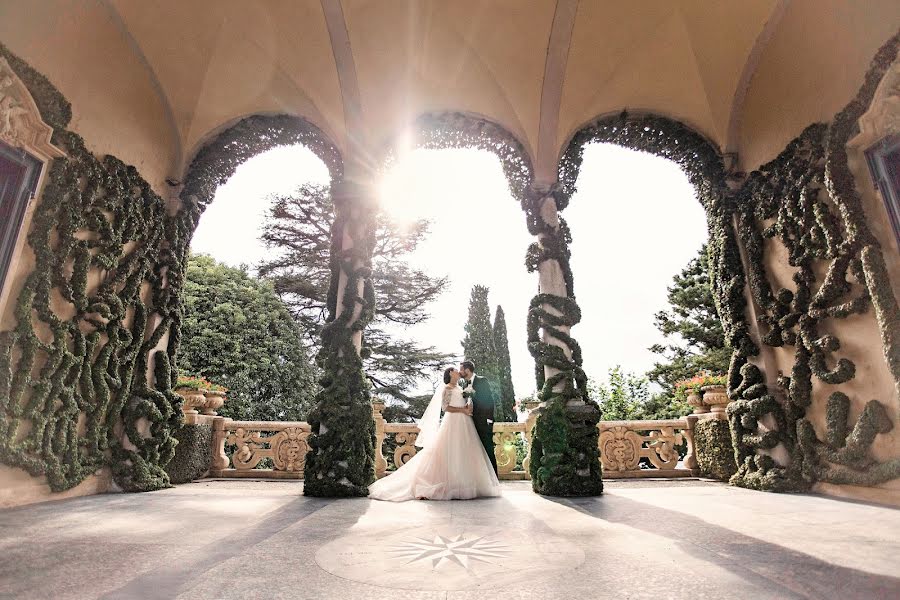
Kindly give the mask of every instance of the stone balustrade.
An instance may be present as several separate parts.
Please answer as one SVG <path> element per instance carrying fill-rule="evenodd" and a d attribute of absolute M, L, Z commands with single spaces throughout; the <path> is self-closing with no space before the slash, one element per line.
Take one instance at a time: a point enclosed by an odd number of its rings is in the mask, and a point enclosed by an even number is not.
<path fill-rule="evenodd" d="M 209 473 L 211 477 L 251 477 L 286 478 L 303 479 L 306 456 L 309 450 L 308 439 L 311 429 L 307 422 L 238 421 L 216 416 L 213 423 L 212 458 Z M 226 446 L 232 450 L 230 454 L 226 450 Z"/>
<path fill-rule="evenodd" d="M 600 430 L 599 445 L 604 478 L 669 477 L 687 477 L 699 475 L 694 442 L 693 429 L 699 417 L 691 415 L 680 419 L 660 420 L 602 421 L 598 425 Z M 679 467 L 679 446 L 686 443 L 687 451 L 683 461 Z"/>
<path fill-rule="evenodd" d="M 599 449 L 604 478 L 672 477 L 691 477 L 699 474 L 694 443 L 694 427 L 699 417 L 692 415 L 679 419 L 635 421 L 604 421 L 599 423 Z M 303 478 L 310 426 L 305 422 L 280 422 L 238 421 L 216 416 L 213 421 L 212 459 L 209 473 L 210 477 Z M 373 416 L 376 432 L 375 476 L 384 477 L 407 462 L 417 453 L 415 441 L 419 431 L 415 423 L 387 423 L 382 415 L 383 403 L 373 403 Z M 528 471 L 530 443 L 535 416 L 532 412 L 526 422 L 494 423 L 494 445 L 500 479 L 509 480 L 529 479 Z M 680 460 L 679 448 L 684 444 L 688 447 L 684 459 Z M 389 449 L 390 463 L 384 453 L 386 445 Z"/>

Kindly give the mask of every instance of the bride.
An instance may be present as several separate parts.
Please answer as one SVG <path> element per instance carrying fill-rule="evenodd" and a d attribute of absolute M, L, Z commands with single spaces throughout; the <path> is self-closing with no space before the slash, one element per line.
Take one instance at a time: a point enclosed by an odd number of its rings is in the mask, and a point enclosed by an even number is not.
<path fill-rule="evenodd" d="M 414 444 L 425 447 L 394 473 L 379 480 L 369 487 L 369 497 L 377 500 L 400 501 L 416 499 L 444 500 L 461 499 L 500 495 L 500 484 L 471 419 L 472 405 L 464 399 L 462 390 L 458 384 L 460 372 L 451 366 L 444 373 L 445 386 L 437 391 L 419 423 L 420 432 Z M 441 409 L 445 413 L 443 421 L 439 420 Z"/>

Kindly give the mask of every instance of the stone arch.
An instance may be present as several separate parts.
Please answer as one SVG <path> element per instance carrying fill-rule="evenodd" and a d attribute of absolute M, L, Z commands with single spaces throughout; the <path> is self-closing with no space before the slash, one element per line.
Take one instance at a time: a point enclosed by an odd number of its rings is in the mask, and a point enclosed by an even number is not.
<path fill-rule="evenodd" d="M 211 202 L 217 188 L 233 175 L 237 167 L 256 155 L 277 146 L 303 144 L 324 162 L 329 171 L 332 184 L 343 180 L 344 170 L 342 156 L 338 148 L 322 130 L 311 121 L 303 117 L 284 114 L 271 115 L 255 114 L 243 118 L 215 134 L 199 148 L 187 168 L 179 196 L 186 206 L 196 207 L 200 212 Z"/>
<path fill-rule="evenodd" d="M 570 137 L 561 150 L 558 166 L 559 182 L 563 193 L 570 197 L 575 193 L 585 146 L 592 143 L 609 143 L 633 150 L 643 151 L 673 161 L 685 172 L 704 206 L 710 203 L 720 203 L 728 191 L 725 182 L 727 173 L 722 154 L 714 142 L 695 128 L 683 122 L 660 114 L 647 112 L 622 112 L 598 116 L 580 127 Z"/>
<path fill-rule="evenodd" d="M 387 144 L 382 165 L 387 165 L 396 159 L 396 154 L 403 144 L 413 148 L 436 149 L 468 148 L 486 150 L 496 155 L 499 159 L 513 197 L 521 201 L 533 179 L 533 162 L 525 144 L 504 126 L 484 116 L 472 113 L 455 111 L 442 111 L 425 113 L 417 117 L 403 134 L 396 136 Z"/>
<path fill-rule="evenodd" d="M 760 352 L 756 340 L 759 334 L 752 313 L 748 319 L 748 304 L 744 291 L 747 280 L 741 247 L 734 223 L 735 195 L 728 183 L 732 175 L 726 166 L 719 148 L 708 138 L 687 124 L 665 116 L 649 113 L 622 113 L 599 116 L 576 131 L 562 150 L 558 165 L 558 188 L 556 199 L 558 210 L 565 208 L 576 190 L 585 147 L 592 143 L 609 143 L 633 150 L 643 151 L 675 162 L 687 176 L 706 212 L 709 235 L 708 269 L 715 299 L 727 341 L 733 350 L 728 379 L 729 395 L 734 398 L 748 385 L 762 383 L 762 375 L 748 360 Z"/>

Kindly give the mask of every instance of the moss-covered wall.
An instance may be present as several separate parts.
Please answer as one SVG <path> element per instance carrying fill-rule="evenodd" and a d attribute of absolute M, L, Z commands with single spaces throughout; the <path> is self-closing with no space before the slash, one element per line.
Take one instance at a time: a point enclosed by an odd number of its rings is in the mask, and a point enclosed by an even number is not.
<path fill-rule="evenodd" d="M 730 429 L 728 422 L 722 419 L 704 419 L 698 421 L 694 430 L 695 452 L 701 475 L 707 477 L 727 482 L 737 471 Z"/>
<path fill-rule="evenodd" d="M 174 437 L 178 442 L 173 459 L 166 465 L 165 469 L 172 484 L 188 483 L 203 476 L 209 469 L 211 461 L 212 427 L 208 424 L 199 423 L 184 426 L 174 432 Z"/>
<path fill-rule="evenodd" d="M 189 210 L 169 215 L 165 202 L 135 168 L 110 155 L 96 157 L 80 136 L 69 128 L 73 113 L 67 100 L 50 81 L 0 44 L 0 53 L 28 88 L 45 122 L 53 128 L 52 142 L 68 155 L 49 164 L 43 193 L 37 203 L 26 243 L 34 259 L 6 310 L 13 314 L 0 333 L 0 462 L 45 479 L 51 491 L 71 490 L 108 466 L 118 487 L 133 491 L 156 489 L 170 485 L 163 467 L 174 454 L 175 440 L 170 433 L 181 424 L 181 398 L 172 392 L 183 255 L 198 212 Z"/>

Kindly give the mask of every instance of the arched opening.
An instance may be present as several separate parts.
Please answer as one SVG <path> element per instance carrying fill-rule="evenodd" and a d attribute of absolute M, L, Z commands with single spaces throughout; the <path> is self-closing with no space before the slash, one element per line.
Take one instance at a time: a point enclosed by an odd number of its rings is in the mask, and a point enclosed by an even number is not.
<path fill-rule="evenodd" d="M 627 376 L 627 380 L 636 383 L 644 381 L 637 389 L 642 398 L 629 397 L 628 404 L 667 392 L 665 400 L 671 401 L 670 390 L 645 382 L 655 363 L 670 364 L 665 354 L 651 349 L 655 345 L 675 345 L 681 347 L 688 341 L 677 335 L 663 337 L 655 314 L 671 309 L 667 292 L 675 277 L 697 258 L 708 237 L 705 212 L 695 197 L 695 191 L 678 165 L 664 158 L 610 144 L 590 143 L 585 149 L 576 192 L 565 213 L 572 235 L 572 269 L 582 279 L 589 276 L 591 283 L 579 285 L 576 292 L 584 316 L 578 327 L 587 373 L 608 395 L 611 370 Z M 643 415 L 633 410 L 605 411 L 603 419 L 610 420 L 664 417 Z M 721 370 L 727 370 L 727 359 Z"/>

